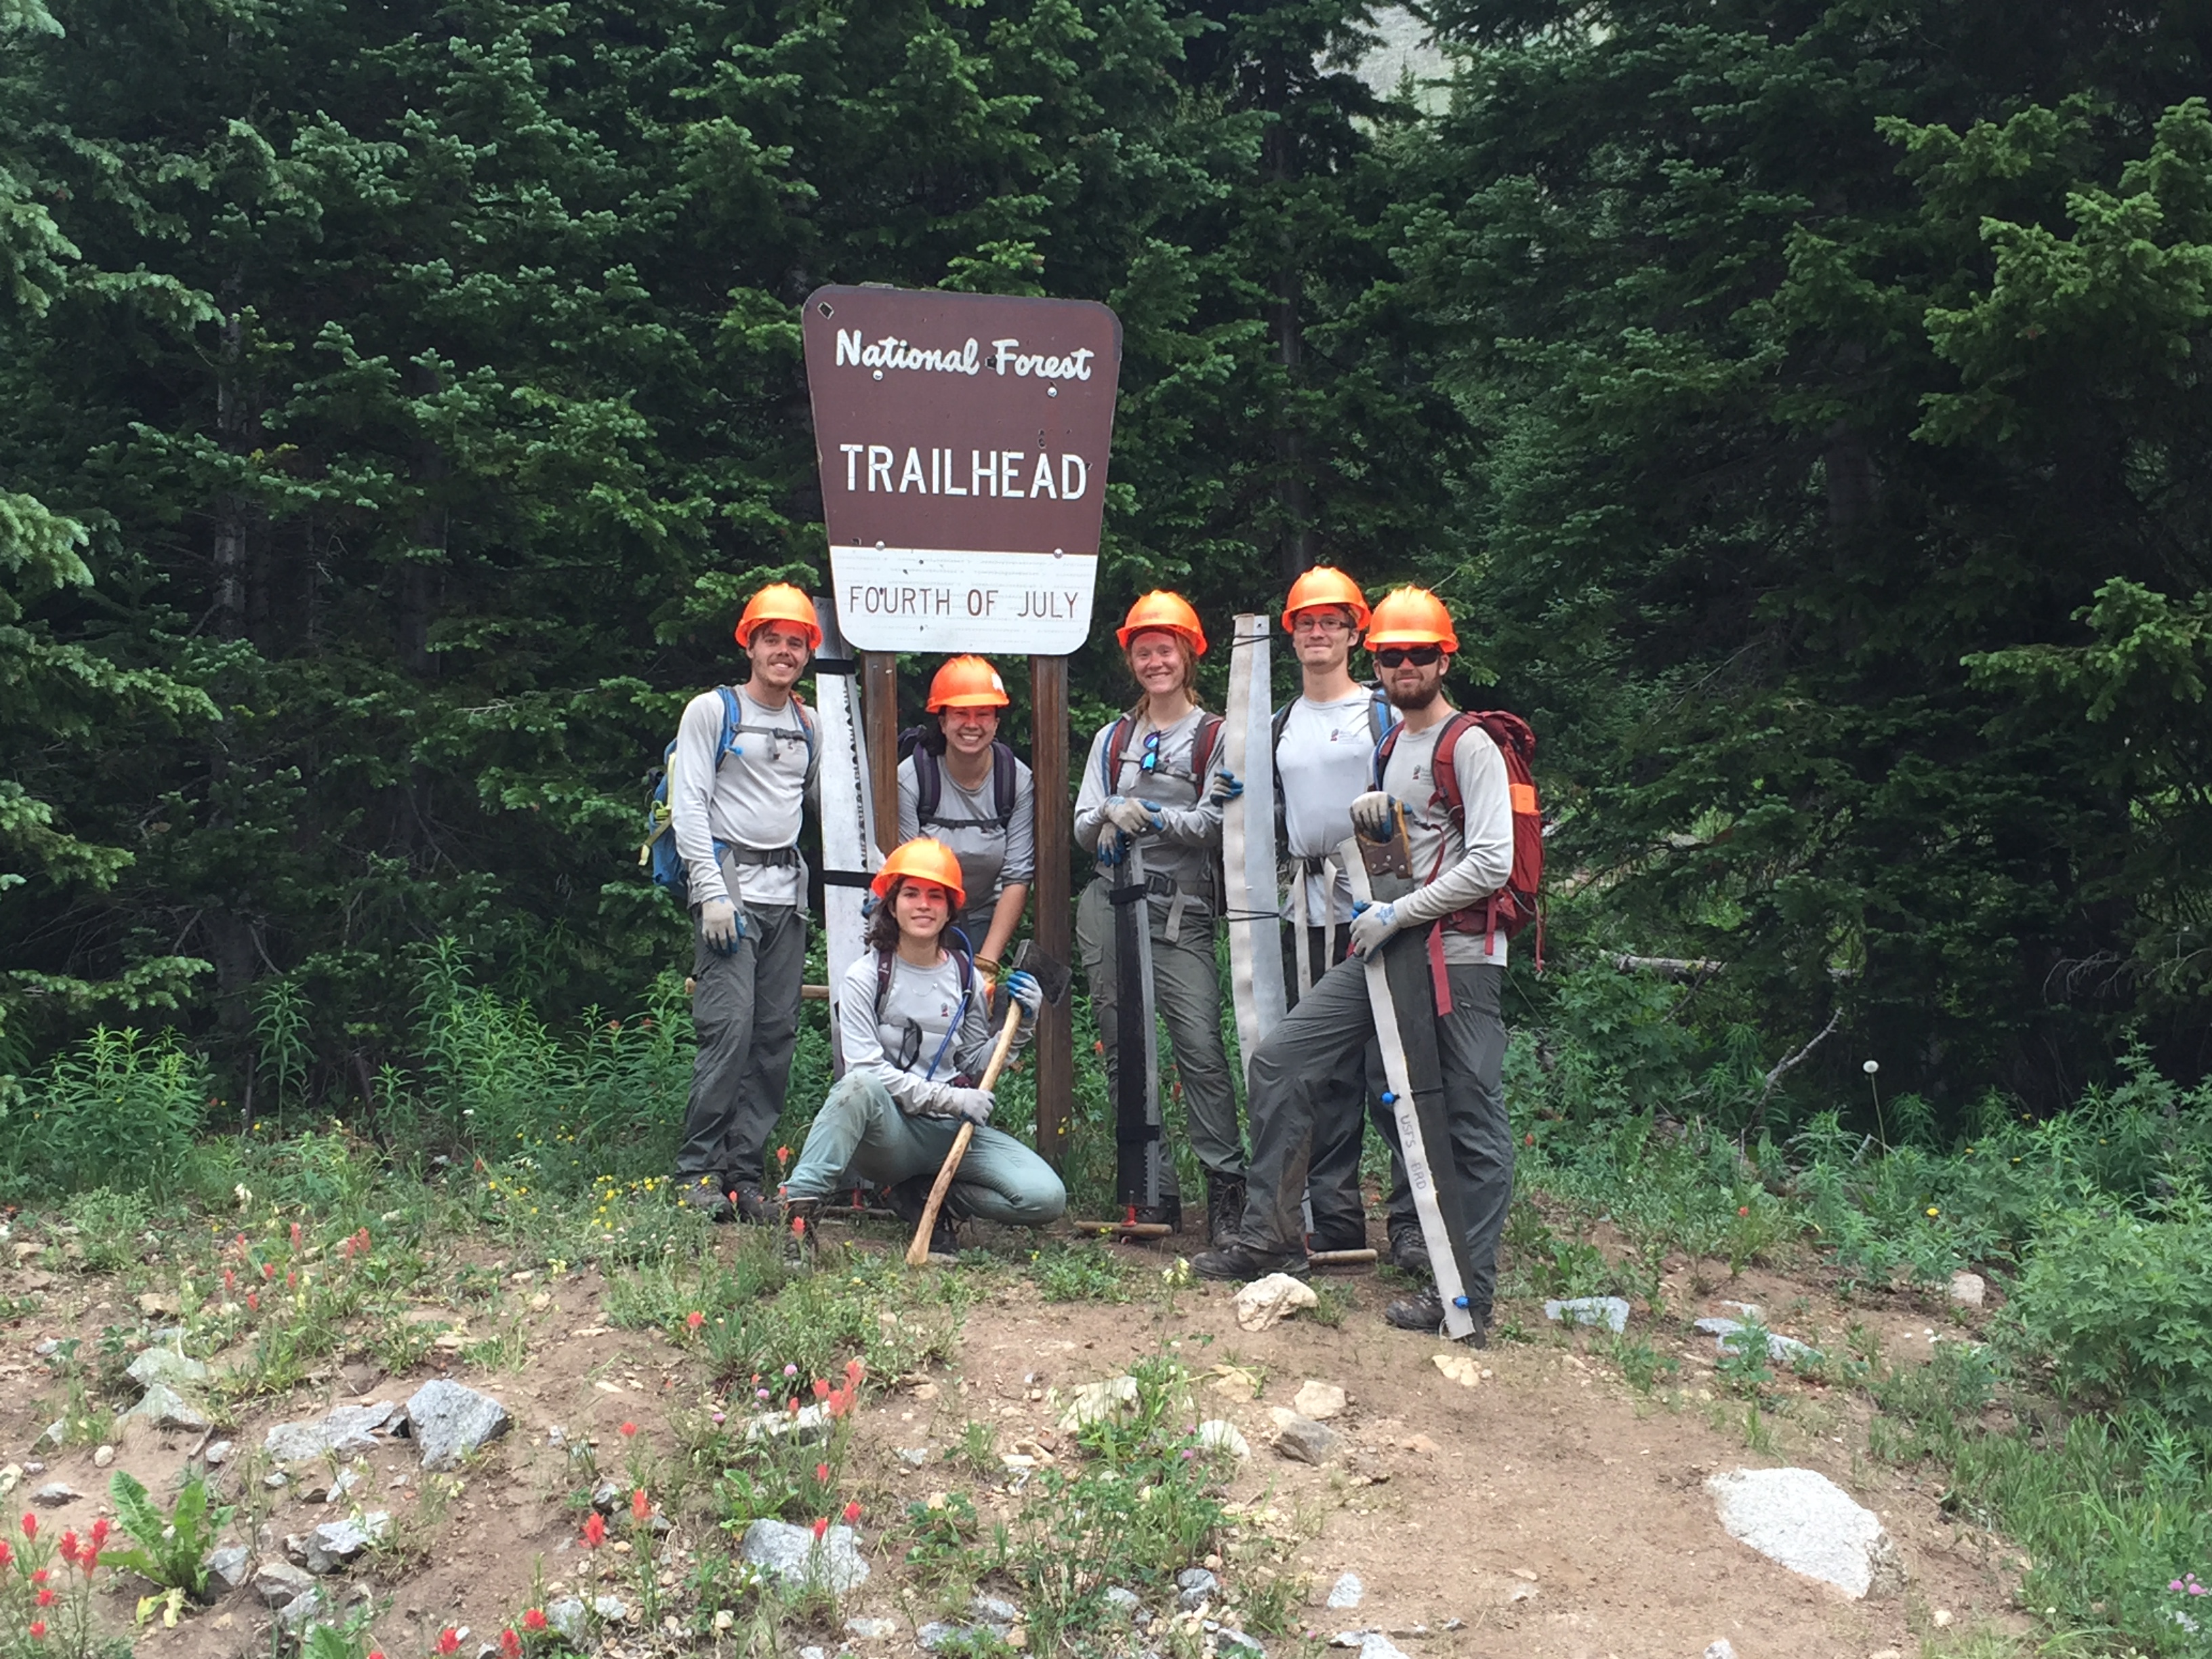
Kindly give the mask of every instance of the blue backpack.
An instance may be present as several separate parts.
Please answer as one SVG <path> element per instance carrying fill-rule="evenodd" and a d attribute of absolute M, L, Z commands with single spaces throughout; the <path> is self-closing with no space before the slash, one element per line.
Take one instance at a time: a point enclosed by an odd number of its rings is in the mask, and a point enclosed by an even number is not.
<path fill-rule="evenodd" d="M 654 884 L 670 890 L 681 908 L 689 908 L 689 875 L 674 839 L 668 792 L 678 742 L 672 738 L 665 749 L 662 764 L 653 776 L 647 811 L 647 838 L 640 848 L 639 866 L 649 871 Z M 714 766 L 717 770 L 734 745 L 742 719 L 738 701 L 732 687 L 716 687 L 724 714 L 714 751 Z M 817 757 L 814 721 L 806 708 L 793 700 L 808 750 L 810 773 Z M 718 854 L 725 843 L 715 842 Z"/>

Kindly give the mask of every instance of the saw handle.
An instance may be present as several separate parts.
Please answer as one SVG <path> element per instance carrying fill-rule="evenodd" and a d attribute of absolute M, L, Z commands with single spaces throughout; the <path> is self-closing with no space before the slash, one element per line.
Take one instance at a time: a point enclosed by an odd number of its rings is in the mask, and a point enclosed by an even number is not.
<path fill-rule="evenodd" d="M 975 1124 L 963 1121 L 935 1179 L 904 1260 L 909 1267 L 924 1267 L 929 1260 L 929 1243 L 934 1224 L 964 1153 L 973 1138 Z M 1019 1001 L 1011 998 L 1003 1026 L 978 1087 L 987 1091 L 994 1088 L 1008 1056 L 1024 1010 Z"/>

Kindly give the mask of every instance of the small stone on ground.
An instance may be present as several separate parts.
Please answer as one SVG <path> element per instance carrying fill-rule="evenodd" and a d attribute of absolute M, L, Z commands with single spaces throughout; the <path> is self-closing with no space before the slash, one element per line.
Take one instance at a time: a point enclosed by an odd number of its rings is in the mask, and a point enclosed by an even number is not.
<path fill-rule="evenodd" d="M 210 1420 L 198 1407 L 166 1384 L 157 1382 L 149 1388 L 139 1402 L 120 1415 L 119 1422 L 143 1423 L 155 1429 L 195 1433 L 204 1432 L 212 1426 Z"/>
<path fill-rule="evenodd" d="M 842 1525 L 831 1526 L 818 1543 L 811 1528 L 765 1518 L 754 1520 L 744 1533 L 741 1547 L 742 1557 L 783 1583 L 823 1589 L 843 1595 L 866 1581 L 870 1572 L 869 1564 L 860 1555 L 853 1528 Z"/>
<path fill-rule="evenodd" d="M 1200 1423 L 1196 1437 L 1200 1445 L 1208 1449 L 1224 1451 L 1239 1460 L 1250 1456 L 1250 1445 L 1242 1432 L 1229 1420 L 1216 1419 Z"/>
<path fill-rule="evenodd" d="M 1340 1386 L 1308 1378 L 1302 1383 L 1292 1401 L 1292 1408 L 1301 1415 L 1316 1421 L 1324 1421 L 1343 1413 L 1347 1403 L 1346 1391 Z"/>
<path fill-rule="evenodd" d="M 64 1482 L 57 1481 L 45 1484 L 35 1489 L 32 1496 L 33 1504 L 41 1507 L 58 1507 L 77 1501 L 83 1496 L 72 1486 Z"/>
<path fill-rule="evenodd" d="M 1364 1584 L 1357 1574 L 1346 1571 L 1336 1580 L 1327 1597 L 1326 1607 L 1334 1609 L 1345 1609 L 1358 1607 L 1364 1597 Z"/>
<path fill-rule="evenodd" d="M 424 1384 L 409 1400 L 406 1409 L 411 1432 L 420 1452 L 424 1470 L 446 1471 L 458 1467 L 463 1458 L 507 1431 L 511 1424 L 507 1413 L 497 1400 L 447 1378 L 438 1378 Z"/>
<path fill-rule="evenodd" d="M 276 1425 L 267 1432 L 264 1449 L 277 1462 L 309 1462 L 333 1452 L 343 1455 L 376 1451 L 382 1444 L 374 1431 L 388 1425 L 396 1408 L 388 1401 L 369 1405 L 340 1407 L 318 1420 Z"/>
<path fill-rule="evenodd" d="M 1980 1275 L 1965 1271 L 1954 1273 L 1950 1281 L 1948 1293 L 1950 1300 L 1955 1304 L 1968 1307 L 1984 1306 L 1987 1285 Z"/>
<path fill-rule="evenodd" d="M 1283 1413 L 1279 1418 L 1276 1446 L 1280 1454 L 1295 1461 L 1317 1465 L 1326 1462 L 1341 1446 L 1341 1436 L 1328 1426 L 1293 1413 Z"/>
<path fill-rule="evenodd" d="M 1235 1316 L 1243 1330 L 1254 1333 L 1267 1330 L 1296 1310 L 1317 1307 L 1319 1298 L 1310 1285 L 1289 1274 L 1277 1273 L 1250 1282 L 1239 1290 L 1235 1299 Z"/>
<path fill-rule="evenodd" d="M 125 1373 L 143 1389 L 149 1389 L 157 1384 L 165 1384 L 173 1389 L 181 1389 L 204 1385 L 211 1376 L 209 1366 L 168 1347 L 151 1347 L 138 1355 Z"/>
<path fill-rule="evenodd" d="M 898 1627 L 895 1620 L 884 1618 L 857 1617 L 846 1620 L 844 1629 L 848 1635 L 864 1640 L 878 1640 L 890 1639 L 897 1634 Z"/>
<path fill-rule="evenodd" d="M 1853 1599 L 1893 1594 L 1903 1589 L 1905 1577 L 1902 1559 L 1878 1519 L 1820 1473 L 1802 1468 L 1742 1469 L 1712 1476 L 1705 1485 L 1716 1498 L 1721 1523 L 1732 1537 L 1796 1572 L 1831 1583 Z"/>
<path fill-rule="evenodd" d="M 1618 1297 L 1588 1297 L 1547 1301 L 1543 1306 L 1547 1319 L 1580 1325 L 1603 1325 L 1616 1334 L 1624 1331 L 1632 1310 L 1630 1303 Z"/>
<path fill-rule="evenodd" d="M 1820 1360 L 1820 1352 L 1796 1339 L 1770 1332 L 1766 1335 L 1768 1358 L 1771 1363 L 1794 1365 Z M 1717 1349 L 1723 1353 L 1734 1352 L 1740 1345 L 1732 1340 L 1747 1328 L 1742 1322 L 1724 1317 L 1705 1317 L 1695 1321 L 1695 1328 L 1716 1336 Z"/>

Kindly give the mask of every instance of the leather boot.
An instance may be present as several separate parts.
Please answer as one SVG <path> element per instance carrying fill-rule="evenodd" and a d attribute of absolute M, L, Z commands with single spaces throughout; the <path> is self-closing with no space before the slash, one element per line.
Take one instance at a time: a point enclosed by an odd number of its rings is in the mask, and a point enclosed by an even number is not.
<path fill-rule="evenodd" d="M 1246 1181 L 1241 1176 L 1218 1175 L 1210 1171 L 1206 1175 L 1207 1200 L 1207 1237 L 1209 1244 L 1218 1249 L 1237 1235 L 1243 1218 L 1247 1189 Z"/>
<path fill-rule="evenodd" d="M 884 1202 L 910 1230 L 918 1226 L 926 1210 L 927 1197 L 935 1180 L 934 1174 L 915 1176 L 881 1189 Z M 959 1249 L 953 1212 L 955 1205 L 949 1193 L 933 1224 L 929 1244 L 930 1257 L 948 1261 L 957 1259 Z"/>

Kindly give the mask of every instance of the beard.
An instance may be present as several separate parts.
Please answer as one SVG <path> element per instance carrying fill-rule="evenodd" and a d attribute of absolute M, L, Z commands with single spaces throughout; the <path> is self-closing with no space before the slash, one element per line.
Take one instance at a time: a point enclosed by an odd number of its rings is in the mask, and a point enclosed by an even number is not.
<path fill-rule="evenodd" d="M 1407 690 L 1400 690 L 1395 685 L 1387 689 L 1388 698 L 1395 708 L 1407 713 L 1423 710 L 1432 705 L 1442 693 L 1442 677 L 1424 687 L 1419 686 Z"/>

